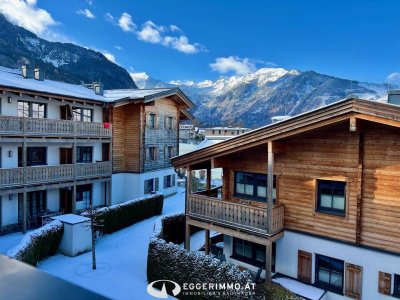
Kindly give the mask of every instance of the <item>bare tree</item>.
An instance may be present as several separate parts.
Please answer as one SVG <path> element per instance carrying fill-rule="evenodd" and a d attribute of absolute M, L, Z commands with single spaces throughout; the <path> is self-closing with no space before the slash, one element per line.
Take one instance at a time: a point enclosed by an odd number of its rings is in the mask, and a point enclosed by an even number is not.
<path fill-rule="evenodd" d="M 95 211 L 92 206 L 88 206 L 90 207 L 85 211 L 85 216 L 89 218 L 91 223 L 84 226 L 90 230 L 91 230 L 92 250 L 92 269 L 95 270 L 96 268 L 96 248 L 95 250 L 96 234 L 97 230 L 103 227 L 104 226 L 102 221 L 96 219 L 96 215 Z"/>

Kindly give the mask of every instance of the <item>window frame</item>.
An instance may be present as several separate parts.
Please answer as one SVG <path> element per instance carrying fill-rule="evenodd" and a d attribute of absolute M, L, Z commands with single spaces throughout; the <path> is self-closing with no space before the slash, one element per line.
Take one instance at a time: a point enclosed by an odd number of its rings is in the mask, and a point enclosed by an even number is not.
<path fill-rule="evenodd" d="M 393 297 L 400 298 L 400 273 L 398 274 L 394 273 L 396 274 L 393 274 L 393 280 L 394 282 L 393 287 L 393 291 L 392 295 Z M 397 289 L 397 291 L 395 290 Z M 396 287 L 397 285 L 397 288 Z"/>
<path fill-rule="evenodd" d="M 17 116 L 20 117 L 25 117 L 41 119 L 46 119 L 47 117 L 47 104 L 45 103 L 29 101 L 22 100 L 18 100 L 17 103 Z M 33 105 L 36 105 L 43 106 L 43 117 L 38 116 L 34 116 Z M 28 107 L 27 112 L 28 116 L 24 115 L 25 113 L 25 109 L 22 110 L 23 113 L 24 111 L 23 115 L 20 115 L 20 111 L 21 111 L 20 107 L 20 103 L 27 104 Z"/>
<path fill-rule="evenodd" d="M 345 217 L 346 215 L 347 201 L 347 182 L 345 181 L 331 180 L 321 179 L 317 179 L 316 182 L 316 212 L 321 213 L 329 214 L 339 216 Z M 334 193 L 333 192 L 334 189 L 339 189 L 338 185 L 343 185 L 344 205 L 343 211 L 342 209 L 338 209 L 331 207 L 325 207 L 321 205 L 321 189 L 324 188 L 320 186 L 324 183 L 325 185 L 330 184 L 331 186 L 331 194 L 332 198 L 331 202 L 331 206 L 333 206 L 333 197 Z"/>
<path fill-rule="evenodd" d="M 146 152 L 146 161 L 155 162 L 153 161 L 158 161 L 158 151 L 159 151 L 157 146 L 150 146 L 147 148 L 148 156 Z"/>
<path fill-rule="evenodd" d="M 261 197 L 257 195 L 257 189 L 259 180 L 268 180 L 268 175 L 266 174 L 255 173 L 247 172 L 237 171 L 235 172 L 234 173 L 234 196 L 240 198 L 266 203 L 267 201 L 268 193 L 268 189 L 266 192 L 266 197 Z M 237 182 L 238 184 L 237 178 L 239 174 L 243 174 L 243 176 L 253 176 L 253 195 L 248 195 L 243 193 L 237 192 Z M 273 204 L 276 205 L 277 201 L 277 176 L 273 174 L 273 188 L 275 191 L 275 196 L 273 199 Z M 267 183 L 266 185 L 266 190 L 267 188 Z"/>
<path fill-rule="evenodd" d="M 173 130 L 174 128 L 174 124 L 173 126 L 174 120 L 175 119 L 171 116 L 165 116 L 165 129 L 168 130 Z"/>
<path fill-rule="evenodd" d="M 84 207 L 83 210 L 89 209 L 88 208 L 92 205 L 93 201 L 93 195 L 92 184 L 87 184 L 83 185 L 77 185 L 76 188 L 76 202 L 81 202 L 82 200 L 82 203 L 86 204 L 86 208 L 84 204 L 83 206 Z M 86 193 L 89 192 L 89 203 L 85 202 L 83 193 Z"/>
<path fill-rule="evenodd" d="M 151 178 L 144 180 L 143 185 L 144 183 L 144 193 L 145 195 L 152 194 L 154 192 L 158 192 L 159 190 L 159 178 L 157 177 L 155 178 Z M 151 182 L 152 189 L 149 192 L 146 188 L 146 184 L 149 182 Z"/>
<path fill-rule="evenodd" d="M 157 114 L 155 113 L 148 113 L 149 120 L 148 121 L 148 127 L 151 129 L 155 129 L 157 128 L 156 124 L 157 126 Z"/>
<path fill-rule="evenodd" d="M 345 263 L 343 260 L 338 259 L 324 255 L 319 254 L 315 254 L 315 281 L 314 285 L 321 288 L 337 294 L 344 295 L 344 291 Z M 340 288 L 336 286 L 329 283 L 323 282 L 325 281 L 320 281 L 319 276 L 320 260 L 321 256 L 330 260 L 330 264 L 332 265 L 331 261 L 333 260 L 341 263 L 342 265 L 342 271 L 341 276 L 342 274 L 341 286 Z M 340 273 L 335 270 L 329 269 L 329 278 L 331 278 L 331 274 L 333 270 L 334 271 L 338 273 Z"/>
<path fill-rule="evenodd" d="M 93 109 L 80 107 L 72 107 L 72 119 L 73 121 L 86 122 L 93 122 Z M 84 111 L 86 111 L 90 112 L 90 115 L 85 114 Z M 79 110 L 81 112 L 76 112 Z M 89 118 L 89 119 L 86 118 L 90 117 Z"/>
<path fill-rule="evenodd" d="M 76 147 L 76 163 L 92 163 L 93 161 L 93 146 L 80 146 Z M 84 159 L 83 160 L 85 153 L 81 150 L 89 150 L 90 156 L 90 160 Z"/>

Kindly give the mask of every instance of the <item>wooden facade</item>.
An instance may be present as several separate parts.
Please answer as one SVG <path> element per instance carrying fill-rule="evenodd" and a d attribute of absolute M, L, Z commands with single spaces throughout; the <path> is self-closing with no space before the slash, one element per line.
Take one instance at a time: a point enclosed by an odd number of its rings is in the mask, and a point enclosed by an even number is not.
<path fill-rule="evenodd" d="M 349 99 L 301 116 L 253 131 L 239 137 L 173 159 L 174 167 L 185 167 L 190 170 L 218 168 L 223 168 L 222 200 L 210 197 L 187 195 L 189 205 L 186 209 L 188 222 L 192 224 L 195 219 L 197 226 L 209 229 L 209 224 L 215 224 L 244 232 L 248 240 L 255 236 L 259 236 L 258 228 L 265 225 L 259 221 L 254 221 L 251 230 L 243 225 L 243 218 L 248 222 L 248 212 L 257 209 L 257 217 L 263 213 L 262 220 L 276 224 L 276 216 L 273 212 L 279 207 L 284 207 L 282 230 L 290 230 L 364 247 L 396 253 L 400 253 L 400 186 L 400 107 L 355 99 Z M 260 174 L 273 174 L 276 178 L 276 203 L 272 203 L 271 197 L 267 197 L 264 201 L 256 201 L 235 195 L 235 172 L 244 172 Z M 343 214 L 334 214 L 319 210 L 317 206 L 317 185 L 320 180 L 325 181 L 342 182 L 345 186 L 345 208 Z M 218 208 L 225 203 L 240 206 L 240 210 L 229 223 L 224 222 L 227 214 L 231 217 L 233 213 Z M 264 239 L 271 239 L 279 231 L 267 230 Z M 268 183 L 268 189 L 272 188 L 272 184 Z M 269 205 L 273 207 L 269 215 Z M 192 206 L 196 201 L 194 212 Z M 199 214 L 199 209 L 205 213 Z"/>

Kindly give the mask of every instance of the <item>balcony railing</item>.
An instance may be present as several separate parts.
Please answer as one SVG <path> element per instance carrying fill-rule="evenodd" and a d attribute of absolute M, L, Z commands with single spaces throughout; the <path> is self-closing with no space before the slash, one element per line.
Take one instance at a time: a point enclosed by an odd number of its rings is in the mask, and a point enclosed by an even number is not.
<path fill-rule="evenodd" d="M 66 181 L 70 180 L 103 176 L 107 176 L 111 175 L 111 164 L 110 160 L 105 162 L 101 162 L 82 164 L 69 164 L 53 166 L 39 166 L 27 167 L 24 175 L 24 168 L 0 169 L 0 186 L 12 186 L 39 183 L 45 183 L 59 181 Z"/>
<path fill-rule="evenodd" d="M 219 199 L 196 194 L 192 194 L 188 196 L 189 204 L 188 215 L 201 219 L 227 225 L 231 227 L 246 230 L 252 232 L 264 234 L 274 234 L 282 230 L 284 225 L 284 206 L 278 206 L 273 208 L 272 215 L 272 225 L 269 233 L 268 231 L 267 224 L 267 212 L 266 208 L 263 208 L 231 202 L 225 201 Z"/>
<path fill-rule="evenodd" d="M 111 125 L 107 129 L 103 123 L 93 122 L 83 122 L 63 120 L 18 117 L 10 116 L 0 116 L 0 133 L 3 135 L 26 135 L 53 136 L 100 137 L 111 137 L 112 133 Z"/>

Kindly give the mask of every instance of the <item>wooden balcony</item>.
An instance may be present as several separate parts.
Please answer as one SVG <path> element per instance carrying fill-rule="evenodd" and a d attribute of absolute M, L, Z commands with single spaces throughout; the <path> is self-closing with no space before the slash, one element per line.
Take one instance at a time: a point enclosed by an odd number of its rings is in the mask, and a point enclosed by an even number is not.
<path fill-rule="evenodd" d="M 23 168 L 0 169 L 0 186 L 4 187 L 8 186 L 29 185 L 27 184 L 45 183 L 67 181 L 71 180 L 96 177 L 111 176 L 111 164 L 110 160 L 105 162 L 101 162 L 82 164 L 69 164 L 53 166 L 41 166 L 27 167 L 25 173 Z"/>
<path fill-rule="evenodd" d="M 10 116 L 0 116 L 0 135 L 7 135 L 44 136 L 82 137 L 105 138 L 110 138 L 112 135 L 111 125 L 106 129 L 103 123 L 93 122 L 83 122 L 63 120 L 18 117 Z"/>
<path fill-rule="evenodd" d="M 272 215 L 272 225 L 270 230 L 268 233 L 267 222 L 267 209 L 231 202 L 225 201 L 215 198 L 197 194 L 190 194 L 188 198 L 188 215 L 203 221 L 209 221 L 235 228 L 244 230 L 250 232 L 267 235 L 272 235 L 282 230 L 284 226 L 284 206 L 278 206 L 273 208 Z"/>

